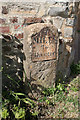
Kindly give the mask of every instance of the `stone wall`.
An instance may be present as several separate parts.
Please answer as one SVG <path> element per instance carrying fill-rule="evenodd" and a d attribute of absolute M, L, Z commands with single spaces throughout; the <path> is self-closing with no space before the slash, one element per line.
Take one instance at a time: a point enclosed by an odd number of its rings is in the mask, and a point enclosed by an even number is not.
<path fill-rule="evenodd" d="M 70 73 L 70 65 L 74 59 L 75 50 L 74 43 L 76 44 L 75 36 L 76 32 L 77 15 L 78 11 L 79 1 L 77 4 L 72 2 L 57 2 L 53 1 L 55 2 L 19 2 L 21 3 L 13 2 L 5 2 L 0 4 L 1 9 L 0 10 L 0 38 L 3 38 L 3 51 L 4 49 L 3 56 L 3 64 L 6 71 L 6 69 L 7 64 L 5 67 L 6 61 L 7 58 L 7 61 L 9 56 L 11 59 L 12 60 L 14 58 L 16 59 L 14 64 L 16 64 L 18 68 L 17 67 L 18 71 L 19 65 L 16 63 L 19 63 L 20 59 L 19 60 L 20 56 L 14 57 L 18 54 L 19 50 L 19 46 L 21 46 L 23 42 L 24 32 L 24 30 L 23 30 L 26 26 L 30 26 L 32 24 L 41 23 L 45 23 L 53 25 L 57 28 L 59 37 L 58 42 L 59 40 L 58 51 L 58 56 L 55 73 L 60 74 L 62 74 L 63 77 L 67 77 Z M 12 67 L 13 62 L 10 62 L 11 66 L 10 70 L 12 70 L 13 74 L 15 70 L 17 74 L 16 68 L 13 70 Z M 7 69 L 7 75 L 8 73 L 10 74 Z M 5 42 L 5 38 L 6 40 L 6 45 Z M 14 55 L 14 51 L 15 51 L 15 55 Z M 9 63 L 7 63 L 8 65 L 9 67 Z M 23 52 L 24 51 L 20 52 L 23 53 Z M 12 58 L 12 55 L 14 56 Z M 44 63 L 45 62 L 41 63 L 44 64 Z M 40 67 L 39 70 L 41 69 Z M 6 38 L 7 36 L 7 40 Z M 12 43 L 11 41 L 12 39 Z M 44 66 L 45 68 L 45 65 Z"/>
<path fill-rule="evenodd" d="M 51 3 L 52 2 L 40 3 L 29 2 L 23 3 L 25 2 L 21 3 L 17 3 L 13 2 L 14 3 L 10 2 L 12 3 L 7 2 L 9 3 L 2 3 L 0 4 L 1 8 L 0 13 L 0 33 L 7 33 L 17 37 L 17 38 L 22 39 L 23 37 L 23 27 L 28 24 L 27 22 L 30 22 L 28 21 L 27 20 L 25 25 L 25 22 L 26 18 L 31 17 L 33 17 L 42 18 L 44 22 L 51 22 L 59 29 L 63 28 L 62 26 L 64 22 L 66 26 L 66 27 L 70 27 L 68 28 L 66 28 L 63 34 L 63 35 L 66 39 L 67 36 L 67 38 L 71 37 L 72 33 L 72 29 L 71 28 L 72 28 L 74 24 L 75 14 L 75 6 L 73 7 L 74 4 L 72 3 L 61 3 L 57 2 Z M 69 30 L 68 34 L 66 31 Z"/>

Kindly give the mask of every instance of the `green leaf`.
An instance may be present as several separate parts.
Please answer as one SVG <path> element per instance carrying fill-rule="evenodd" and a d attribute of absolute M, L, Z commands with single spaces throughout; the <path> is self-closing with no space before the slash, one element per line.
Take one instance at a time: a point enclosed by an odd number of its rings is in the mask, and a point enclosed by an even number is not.
<path fill-rule="evenodd" d="M 78 88 L 74 86 L 73 85 L 70 89 L 74 91 L 74 92 L 78 91 Z"/>
<path fill-rule="evenodd" d="M 25 99 L 34 104 L 36 104 L 34 101 L 28 98 L 25 98 Z"/>
<path fill-rule="evenodd" d="M 23 102 L 29 105 L 33 108 L 32 102 L 31 104 L 27 99 L 26 101 L 26 99 L 22 99 Z"/>
<path fill-rule="evenodd" d="M 45 103 L 50 104 L 50 101 L 48 100 L 45 101 L 47 102 Z"/>
<path fill-rule="evenodd" d="M 2 111 L 2 118 L 6 119 L 9 115 L 9 113 L 7 109 L 5 108 L 3 108 Z"/>
<path fill-rule="evenodd" d="M 35 112 L 31 114 L 34 116 L 37 116 L 39 112 Z"/>
<path fill-rule="evenodd" d="M 43 101 L 47 100 L 47 97 L 43 97 Z"/>
<path fill-rule="evenodd" d="M 26 96 L 25 94 L 21 93 L 14 93 L 15 95 Z"/>
<path fill-rule="evenodd" d="M 17 107 L 19 106 L 14 106 L 13 110 L 12 110 L 14 115 L 15 115 L 16 120 L 17 119 L 20 119 L 25 118 L 25 109 L 21 108 Z"/>

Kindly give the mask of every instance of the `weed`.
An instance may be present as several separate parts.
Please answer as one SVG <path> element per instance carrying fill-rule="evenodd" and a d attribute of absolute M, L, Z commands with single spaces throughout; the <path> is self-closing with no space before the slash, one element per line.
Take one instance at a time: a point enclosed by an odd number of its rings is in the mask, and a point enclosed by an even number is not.
<path fill-rule="evenodd" d="M 53 95 L 56 89 L 57 88 L 50 87 L 52 88 L 46 88 L 41 92 L 46 96 L 48 96 Z"/>
<path fill-rule="evenodd" d="M 73 92 L 77 92 L 78 91 L 77 86 L 77 81 L 79 80 L 75 79 L 70 83 L 72 84 L 67 85 L 63 82 L 64 83 L 60 83 L 60 78 L 59 81 L 56 85 L 54 89 L 54 87 L 49 88 L 45 88 L 42 92 L 42 96 L 41 96 L 37 99 L 35 100 L 34 98 L 32 99 L 27 96 L 20 88 L 20 81 L 19 80 L 18 85 L 15 80 L 13 80 L 8 74 L 7 77 L 14 83 L 14 87 L 16 83 L 17 87 L 18 86 L 16 90 L 16 91 L 10 88 L 6 87 L 3 92 L 3 96 L 2 100 L 3 98 L 2 105 L 2 116 L 3 120 L 8 119 L 15 120 L 13 119 L 21 120 L 19 119 L 23 120 L 27 119 L 32 120 L 34 119 L 37 120 L 38 116 L 41 115 L 41 110 L 46 107 L 47 109 L 48 107 L 51 109 L 55 108 L 55 106 L 62 103 L 63 105 L 64 103 L 63 108 L 60 109 L 60 106 L 58 106 L 59 108 L 57 115 L 54 116 L 60 118 L 64 118 L 66 113 L 64 112 L 66 111 L 71 112 L 75 113 L 73 112 L 77 111 L 78 103 L 78 98 L 77 96 L 73 97 L 71 94 L 69 97 L 69 92 L 68 92 L 69 90 Z M 69 103 L 73 105 L 71 106 L 76 108 L 73 110 L 72 108 L 70 111 L 67 104 Z M 23 82 L 21 82 L 22 87 L 23 86 Z M 67 86 L 70 89 L 68 90 L 67 91 Z M 30 84 L 30 88 L 32 89 L 31 86 Z M 19 89 L 21 90 L 19 91 L 18 91 Z M 52 108 L 50 108 L 51 106 Z M 49 114 L 51 114 L 50 112 Z"/>
<path fill-rule="evenodd" d="M 70 67 L 71 71 L 71 74 L 80 74 L 80 60 L 77 64 L 73 64 L 75 63 L 73 62 Z"/>

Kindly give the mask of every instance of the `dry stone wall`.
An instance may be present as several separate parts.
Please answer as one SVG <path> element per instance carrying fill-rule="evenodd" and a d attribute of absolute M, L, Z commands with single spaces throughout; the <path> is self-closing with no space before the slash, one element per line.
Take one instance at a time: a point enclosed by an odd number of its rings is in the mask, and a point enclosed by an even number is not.
<path fill-rule="evenodd" d="M 56 65 L 56 69 L 52 71 L 54 72 L 52 73 L 58 74 L 58 73 L 63 75 L 63 77 L 67 77 L 70 73 L 70 65 L 74 59 L 75 50 L 74 45 L 75 41 L 76 29 L 76 24 L 78 20 L 77 18 L 77 14 L 79 10 L 78 5 L 79 7 L 79 2 L 75 3 L 71 2 L 51 2 L 47 1 L 49 2 L 18 2 L 20 3 L 14 2 L 7 2 L 3 3 L 3 1 L 0 5 L 1 9 L 0 10 L 0 38 L 3 38 L 3 47 L 4 51 L 3 54 L 5 57 L 7 53 L 12 60 L 11 55 L 9 52 L 11 53 L 15 48 L 15 54 L 17 54 L 19 48 L 23 42 L 24 34 L 24 29 L 26 26 L 26 34 L 29 26 L 37 23 L 41 24 L 45 23 L 53 25 L 57 29 L 58 33 L 58 51 Z M 40 74 L 37 76 L 41 76 L 44 73 L 40 70 L 42 69 L 45 69 L 45 70 L 44 74 L 48 72 L 48 68 L 53 64 L 51 60 L 47 62 L 45 61 L 41 63 L 40 61 L 38 65 L 37 62 L 35 67 L 36 69 L 36 65 L 38 67 L 38 71 L 40 71 Z M 4 42 L 5 38 L 7 40 L 15 40 L 9 44 L 8 45 L 8 41 L 6 41 L 7 43 L 5 46 Z M 33 76 L 34 72 L 36 74 L 34 69 L 32 73 Z M 6 61 L 7 60 L 3 58 L 3 64 L 5 60 Z M 26 51 L 24 51 L 24 56 L 26 53 Z M 20 56 L 19 59 L 17 62 L 21 61 L 20 60 Z M 17 57 L 14 58 L 17 60 Z M 26 40 L 27 42 L 27 38 L 26 36 Z M 18 42 L 15 41 L 18 40 Z M 46 67 L 45 65 L 46 62 Z M 12 39 L 11 37 L 12 35 Z M 17 53 L 16 51 L 17 49 Z M 12 64 L 11 62 L 10 64 Z M 28 69 L 30 69 L 29 67 Z M 7 36 L 7 39 L 6 38 Z M 7 58 L 8 60 L 8 57 Z M 5 65 L 4 66 L 5 68 Z M 42 65 L 42 68 L 41 67 Z M 30 75 L 30 72 L 29 73 Z M 48 85 L 48 82 L 47 83 Z"/>

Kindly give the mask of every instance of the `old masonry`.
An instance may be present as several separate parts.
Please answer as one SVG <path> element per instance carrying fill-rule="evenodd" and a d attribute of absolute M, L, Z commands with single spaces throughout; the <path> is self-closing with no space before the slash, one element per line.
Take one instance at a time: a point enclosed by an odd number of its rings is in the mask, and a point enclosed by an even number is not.
<path fill-rule="evenodd" d="M 69 76 L 70 74 L 70 66 L 73 61 L 78 62 L 80 59 L 79 46 L 80 48 L 80 2 L 59 2 L 52 1 L 54 2 L 48 1 L 38 2 L 31 2 L 27 0 L 27 2 L 18 3 L 8 2 L 3 3 L 3 1 L 0 5 L 1 6 L 0 15 L 0 39 L 2 36 L 3 46 L 3 59 L 4 57 L 3 61 L 3 66 L 5 69 L 7 74 L 13 73 L 11 77 L 15 76 L 16 80 L 18 75 L 19 78 L 21 74 L 23 75 L 22 71 L 25 71 L 27 79 L 30 81 L 31 79 L 31 84 L 34 84 L 39 85 L 45 87 L 49 87 L 53 85 L 58 77 L 62 77 L 65 78 Z M 21 49 L 22 45 L 23 43 L 23 50 Z M 26 80 L 24 77 L 24 81 L 26 82 Z M 5 80 L 4 75 L 3 78 Z M 7 65 L 6 63 L 7 60 Z"/>

